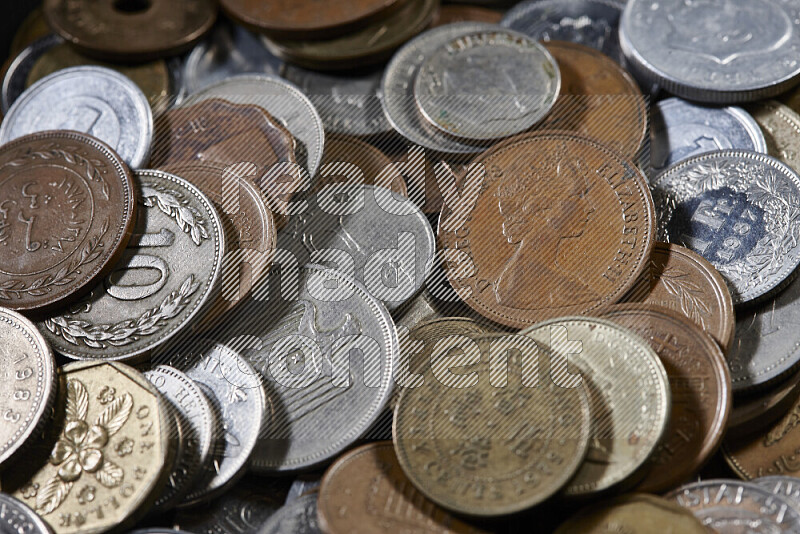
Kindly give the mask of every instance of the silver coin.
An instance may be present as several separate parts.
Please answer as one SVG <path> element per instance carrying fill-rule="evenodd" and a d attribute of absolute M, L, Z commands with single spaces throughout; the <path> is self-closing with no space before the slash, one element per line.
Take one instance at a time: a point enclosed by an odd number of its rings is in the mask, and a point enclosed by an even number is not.
<path fill-rule="evenodd" d="M 739 149 L 767 153 L 767 145 L 763 132 L 750 114 L 738 107 L 709 107 L 693 104 L 679 98 L 668 98 L 657 103 L 651 109 L 651 165 L 653 173 L 657 173 L 674 164 L 696 155 L 727 149 Z"/>
<path fill-rule="evenodd" d="M 792 476 L 767 476 L 753 479 L 750 482 L 763 488 L 784 499 L 800 511 L 800 479 Z"/>
<path fill-rule="evenodd" d="M 620 48 L 618 34 L 618 25 L 624 5 L 624 1 L 612 0 L 530 0 L 518 3 L 504 15 L 500 25 L 525 34 L 536 40 L 548 41 L 553 40 L 575 42 L 599 50 L 619 63 L 624 65 L 624 56 Z"/>
<path fill-rule="evenodd" d="M 193 505 L 210 499 L 226 490 L 244 474 L 261 431 L 267 407 L 262 379 L 241 355 L 227 346 L 202 340 L 189 345 L 172 348 L 170 352 L 156 358 L 158 362 L 164 361 L 181 370 L 201 388 L 221 415 L 223 444 L 214 461 L 204 465 L 204 473 L 183 501 L 183 505 Z"/>
<path fill-rule="evenodd" d="M 271 54 L 257 36 L 238 25 L 221 23 L 214 30 L 208 39 L 199 43 L 187 56 L 183 68 L 184 86 L 187 93 L 192 94 L 210 85 L 224 80 L 235 75 L 248 73 L 277 74 L 283 61 Z"/>
<path fill-rule="evenodd" d="M 8 67 L 2 82 L 2 88 L 0 92 L 0 108 L 4 114 L 25 90 L 28 76 L 38 59 L 48 50 L 63 40 L 59 35 L 51 34 L 38 39 L 21 51 L 15 58 Z"/>
<path fill-rule="evenodd" d="M 321 115 L 326 131 L 356 136 L 368 136 L 384 134 L 393 131 L 384 115 L 380 102 L 380 84 L 384 72 L 382 68 L 361 73 L 347 75 L 332 73 L 323 73 L 304 69 L 285 63 L 281 72 L 282 76 L 299 87 L 310 99 Z"/>
<path fill-rule="evenodd" d="M 5 493 L 0 493 L 0 534 L 50 534 L 51 530 L 38 514 L 31 510 L 27 505 Z"/>
<path fill-rule="evenodd" d="M 317 517 L 317 495 L 313 494 L 295 500 L 285 505 L 273 515 L 271 519 L 260 529 L 259 534 L 322 534 Z"/>
<path fill-rule="evenodd" d="M 138 207 L 134 233 L 122 259 L 111 273 L 86 296 L 61 313 L 38 323 L 46 338 L 57 352 L 74 359 L 125 360 L 140 356 L 163 344 L 190 323 L 214 294 L 219 280 L 225 247 L 221 221 L 210 200 L 188 181 L 162 171 L 144 170 L 136 172 Z"/>
<path fill-rule="evenodd" d="M 154 528 L 138 529 L 136 530 L 128 531 L 128 534 L 194 534 L 184 531 L 179 530 L 164 528 L 156 527 Z"/>
<path fill-rule="evenodd" d="M 659 217 L 659 239 L 663 241 L 680 244 L 697 252 L 713 264 L 726 280 L 735 305 L 753 301 L 781 288 L 800 262 L 800 180 L 797 173 L 775 158 L 750 151 L 727 150 L 696 156 L 670 167 L 653 180 L 653 195 Z"/>
<path fill-rule="evenodd" d="M 542 45 L 520 33 L 502 29 L 477 31 L 461 35 L 443 45 L 430 56 L 419 70 L 414 85 L 414 94 L 419 110 L 429 123 L 448 134 L 475 141 L 490 141 L 510 136 L 528 129 L 541 120 L 550 110 L 558 97 L 561 81 L 559 68 L 554 58 Z"/>
<path fill-rule="evenodd" d="M 5 308 L 0 308 L 0 385 L 0 412 L 3 422 L 0 426 L 0 465 L 5 462 L 23 448 L 31 437 L 38 434 L 49 418 L 48 412 L 55 398 L 57 385 L 54 358 L 49 346 L 35 326 L 23 316 Z"/>
<path fill-rule="evenodd" d="M 239 75 L 211 85 L 188 97 L 183 105 L 188 106 L 212 98 L 222 98 L 233 103 L 257 105 L 262 107 L 285 126 L 297 141 L 297 161 L 313 177 L 318 172 L 324 149 L 324 129 L 322 119 L 311 101 L 294 85 L 276 76 L 262 75 Z"/>
<path fill-rule="evenodd" d="M 385 304 L 390 312 L 414 296 L 423 285 L 433 263 L 436 245 L 432 228 L 422 211 L 408 199 L 393 195 L 390 190 L 374 186 L 347 184 L 333 184 L 308 197 L 308 208 L 298 215 L 291 216 L 287 225 L 278 233 L 278 249 L 292 253 L 300 265 L 308 263 L 331 264 L 363 283 L 370 294 Z"/>
<path fill-rule="evenodd" d="M 281 287 L 276 285 L 273 275 L 254 289 L 252 301 L 240 303 L 222 330 L 212 333 L 214 338 L 241 352 L 258 372 L 264 376 L 271 412 L 253 457 L 253 469 L 263 474 L 306 469 L 331 460 L 364 435 L 378 418 L 391 395 L 394 362 L 398 354 L 398 339 L 394 324 L 385 307 L 368 293 L 361 284 L 337 271 L 316 265 L 307 265 L 297 272 L 295 260 L 279 253 L 274 261 L 281 266 Z M 280 288 L 283 299 L 271 294 Z"/>
<path fill-rule="evenodd" d="M 468 143 L 451 137 L 430 126 L 419 114 L 414 96 L 414 82 L 420 69 L 428 57 L 442 46 L 461 35 L 476 31 L 497 29 L 496 25 L 466 22 L 450 24 L 426 31 L 410 41 L 396 52 L 386 68 L 381 84 L 382 98 L 381 102 L 385 116 L 394 129 L 408 140 L 423 147 L 445 153 L 468 154 L 480 152 L 486 147 Z"/>
<path fill-rule="evenodd" d="M 162 510 L 170 508 L 179 502 L 190 489 L 203 466 L 211 462 L 216 431 L 216 421 L 209 401 L 196 384 L 182 372 L 170 366 L 160 365 L 142 373 L 159 391 L 167 402 L 168 410 L 176 414 L 185 437 L 183 454 L 179 455 L 165 488 L 153 505 Z"/>
<path fill-rule="evenodd" d="M 306 475 L 297 478 L 292 483 L 287 494 L 285 502 L 287 504 L 313 492 L 318 492 L 321 482 L 321 475 Z"/>
<path fill-rule="evenodd" d="M 0 143 L 4 143 L 22 136 L 40 131 L 66 129 L 87 133 L 107 143 L 131 168 L 138 169 L 148 162 L 153 133 L 153 118 L 151 108 L 144 94 L 129 78 L 108 68 L 93 66 L 80 66 L 60 70 L 41 79 L 28 88 L 12 105 L 0 126 Z"/>
<path fill-rule="evenodd" d="M 620 24 L 620 45 L 629 63 L 642 77 L 674 95 L 697 101 L 716 103 L 733 103 L 757 100 L 780 94 L 800 81 L 800 62 L 796 60 L 800 52 L 800 4 L 795 0 L 728 0 L 706 1 L 665 0 L 628 0 Z"/>
<path fill-rule="evenodd" d="M 707 527 L 714 532 L 727 533 L 766 533 L 775 534 L 800 532 L 800 513 L 786 500 L 755 484 L 736 480 L 718 479 L 693 483 L 682 486 L 665 495 L 666 499 L 671 500 L 688 509 Z"/>

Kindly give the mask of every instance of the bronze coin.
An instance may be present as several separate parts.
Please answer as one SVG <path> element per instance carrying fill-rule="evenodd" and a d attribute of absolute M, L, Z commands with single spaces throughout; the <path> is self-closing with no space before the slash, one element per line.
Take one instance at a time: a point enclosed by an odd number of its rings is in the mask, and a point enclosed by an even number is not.
<path fill-rule="evenodd" d="M 713 337 L 725 353 L 733 341 L 736 321 L 731 294 L 724 280 L 715 267 L 698 254 L 684 247 L 674 244 L 657 242 L 652 253 L 650 265 L 635 286 L 623 300 L 633 302 L 645 302 L 668 308 L 685 315 Z"/>
<path fill-rule="evenodd" d="M 455 518 L 419 493 L 403 472 L 399 464 L 391 442 L 379 442 L 362 446 L 340 457 L 325 473 L 319 490 L 318 513 L 321 529 L 327 534 L 355 534 L 391 531 L 404 532 L 435 532 L 439 534 L 472 533 L 477 534 L 485 531 L 473 527 Z"/>
<path fill-rule="evenodd" d="M 51 131 L 24 136 L 0 147 L 0 306 L 18 310 L 43 310 L 59 305 L 91 288 L 94 282 L 108 274 L 124 251 L 133 231 L 135 206 L 133 180 L 130 170 L 113 150 L 100 141 L 86 134 L 68 131 Z"/>
<path fill-rule="evenodd" d="M 300 175 L 271 172 L 274 166 L 280 162 L 296 163 L 294 138 L 281 123 L 259 106 L 247 104 L 234 104 L 222 99 L 208 99 L 192 105 L 171 110 L 160 117 L 156 122 L 151 166 L 161 168 L 189 162 L 213 163 L 217 166 L 247 165 L 254 168 L 245 175 L 256 174 L 252 179 L 265 195 L 270 210 L 278 219 L 279 226 L 288 212 L 289 197 L 301 187 Z"/>
<path fill-rule="evenodd" d="M 727 436 L 731 437 L 751 434 L 762 430 L 775 422 L 778 418 L 782 417 L 800 396 L 800 372 L 794 375 L 789 379 L 775 386 L 767 391 L 763 391 L 742 397 L 735 397 L 730 417 L 728 423 Z"/>
<path fill-rule="evenodd" d="M 715 341 L 687 318 L 668 309 L 646 304 L 618 304 L 603 310 L 599 315 L 631 330 L 648 341 L 665 366 L 671 387 L 672 408 L 669 426 L 657 449 L 649 460 L 650 468 L 636 490 L 651 493 L 659 493 L 683 482 L 702 467 L 719 447 L 731 409 L 731 378 L 724 355 Z"/>
<path fill-rule="evenodd" d="M 9 49 L 10 55 L 12 58 L 35 41 L 52 33 L 52 31 L 48 25 L 41 7 L 36 7 L 29 13 L 17 29 Z"/>
<path fill-rule="evenodd" d="M 53 30 L 83 53 L 102 59 L 121 61 L 146 61 L 180 54 L 188 50 L 211 29 L 216 19 L 217 9 L 215 0 L 45 0 L 43 7 L 46 19 Z"/>
<path fill-rule="evenodd" d="M 315 178 L 313 190 L 318 190 L 327 185 L 338 183 L 358 183 L 366 185 L 380 185 L 404 197 L 408 197 L 408 191 L 405 180 L 391 160 L 379 149 L 354 137 L 341 134 L 327 134 L 325 141 L 325 152 L 323 157 L 320 176 Z M 355 169 L 349 166 L 354 165 Z"/>
<path fill-rule="evenodd" d="M 445 268 L 448 279 L 461 299 L 485 317 L 507 326 L 521 328 L 548 318 L 585 313 L 616 302 L 631 288 L 649 261 L 655 238 L 656 217 L 652 198 L 645 178 L 634 164 L 615 151 L 589 139 L 566 132 L 552 131 L 521 135 L 498 144 L 477 157 L 471 166 L 475 173 L 483 169 L 482 182 L 463 194 L 458 204 L 445 206 L 440 215 L 438 234 L 447 262 Z"/>
<path fill-rule="evenodd" d="M 635 157 L 644 141 L 647 130 L 648 111 L 644 97 L 634 79 L 615 61 L 595 49 L 576 43 L 560 41 L 548 41 L 542 43 L 557 61 L 561 75 L 561 89 L 556 103 L 548 115 L 537 125 L 537 129 L 556 129 L 570 131 L 592 138 L 617 150 L 629 157 Z"/>
<path fill-rule="evenodd" d="M 312 40 L 327 39 L 347 34 L 371 23 L 378 21 L 404 5 L 409 0 L 357 0 L 321 2 L 317 0 L 275 0 L 267 2 L 260 0 L 220 0 L 221 7 L 232 19 L 254 31 L 277 38 L 290 39 L 307 39 Z"/>
<path fill-rule="evenodd" d="M 503 16 L 501 12 L 486 8 L 476 6 L 454 4 L 441 6 L 437 11 L 431 23 L 431 28 L 458 22 L 483 22 L 493 24 L 499 24 Z"/>

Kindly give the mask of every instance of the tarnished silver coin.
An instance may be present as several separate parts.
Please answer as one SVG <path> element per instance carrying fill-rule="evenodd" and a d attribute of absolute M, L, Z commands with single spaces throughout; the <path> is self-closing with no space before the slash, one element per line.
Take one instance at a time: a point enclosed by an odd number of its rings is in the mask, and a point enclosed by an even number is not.
<path fill-rule="evenodd" d="M 710 107 L 697 105 L 678 98 L 669 98 L 656 103 L 651 109 L 651 167 L 653 173 L 657 173 L 674 164 L 696 155 L 726 149 L 739 149 L 767 153 L 767 145 L 764 135 L 752 116 L 740 107 Z"/>
<path fill-rule="evenodd" d="M 714 532 L 727 533 L 766 533 L 775 534 L 800 532 L 800 512 L 787 500 L 756 484 L 736 480 L 716 479 L 687 484 L 665 495 L 666 499 L 671 500 L 688 509 L 708 528 Z"/>
<path fill-rule="evenodd" d="M 800 176 L 786 165 L 773 157 L 751 151 L 727 150 L 692 157 L 665 170 L 653 180 L 653 196 L 659 218 L 659 240 L 680 244 L 697 252 L 714 265 L 728 284 L 735 305 L 753 301 L 781 288 L 800 262 Z"/>
<path fill-rule="evenodd" d="M 0 534 L 50 534 L 50 529 L 38 514 L 37 514 L 25 504 L 11 496 L 5 493 L 0 493 Z"/>
<path fill-rule="evenodd" d="M 389 310 L 393 310 L 414 296 L 423 285 L 433 263 L 436 245 L 432 228 L 424 214 L 413 202 L 384 188 L 359 184 L 331 184 L 307 199 L 309 207 L 301 213 L 291 217 L 288 224 L 278 235 L 278 248 L 293 254 L 300 265 L 311 263 L 330 265 L 350 275 L 363 284 L 371 295 L 385 304 Z"/>
<path fill-rule="evenodd" d="M 0 426 L 0 466 L 26 445 L 27 440 L 38 433 L 46 423 L 49 416 L 48 412 L 55 398 L 57 388 L 53 355 L 47 343 L 34 325 L 21 314 L 5 308 L 0 308 L 0 385 L 0 414 L 3 422 Z"/>
<path fill-rule="evenodd" d="M 9 65 L 2 81 L 2 88 L 0 92 L 0 108 L 5 115 L 11 106 L 25 90 L 28 76 L 38 59 L 48 50 L 63 40 L 59 35 L 51 34 L 38 39 L 21 51 Z"/>
<path fill-rule="evenodd" d="M 202 340 L 187 346 L 182 345 L 155 358 L 158 363 L 164 362 L 181 370 L 198 385 L 221 416 L 222 431 L 218 433 L 222 443 L 211 462 L 204 464 L 201 475 L 183 501 L 183 505 L 193 505 L 210 499 L 223 492 L 240 478 L 248 466 L 265 418 L 267 403 L 261 377 L 239 353 L 222 344 Z"/>
<path fill-rule="evenodd" d="M 750 482 L 763 488 L 784 499 L 800 511 L 800 479 L 792 476 L 767 476 L 753 479 Z"/>
<path fill-rule="evenodd" d="M 475 141 L 488 141 L 503 138 L 526 130 L 541 120 L 554 105 L 560 90 L 560 72 L 555 59 L 541 44 L 521 33 L 501 29 L 470 32 L 454 38 L 437 49 L 420 68 L 414 84 L 414 94 L 418 108 L 430 124 L 448 134 Z"/>
<path fill-rule="evenodd" d="M 382 99 L 381 103 L 387 119 L 393 128 L 411 142 L 433 150 L 446 153 L 467 154 L 481 152 L 485 147 L 460 140 L 447 135 L 428 124 L 426 120 L 420 116 L 414 96 L 414 82 L 425 60 L 441 47 L 456 38 L 471 32 L 497 29 L 495 25 L 480 23 L 454 23 L 426 31 L 410 41 L 396 52 L 386 68 L 381 84 Z"/>
<path fill-rule="evenodd" d="M 29 134 L 47 130 L 74 130 L 90 134 L 109 145 L 132 169 L 138 169 L 148 162 L 153 133 L 153 118 L 151 108 L 145 95 L 129 78 L 108 68 L 93 66 L 79 66 L 58 71 L 41 79 L 26 90 L 12 105 L 0 126 L 0 144 Z"/>
<path fill-rule="evenodd" d="M 136 171 L 138 210 L 134 233 L 122 259 L 111 273 L 86 296 L 65 310 L 38 323 L 45 337 L 56 351 L 71 358 L 89 360 L 125 360 L 140 356 L 165 343 L 197 316 L 217 288 L 225 249 L 223 228 L 220 219 L 211 202 L 198 188 L 182 178 L 157 170 Z"/>
<path fill-rule="evenodd" d="M 624 64 L 624 56 L 619 46 L 618 27 L 621 14 L 624 7 L 624 1 L 616 0 L 530 0 L 518 3 L 504 15 L 500 25 L 525 34 L 536 40 L 547 41 L 554 40 L 575 42 L 599 50 L 619 63 Z"/>
<path fill-rule="evenodd" d="M 246 74 L 230 77 L 220 82 L 210 85 L 187 98 L 183 105 L 188 106 L 212 98 L 221 98 L 237 104 L 247 104 L 260 106 L 277 119 L 287 128 L 297 142 L 297 162 L 313 177 L 318 172 L 322 159 L 324 147 L 324 129 L 322 119 L 311 101 L 294 85 L 276 76 L 264 75 Z"/>
<path fill-rule="evenodd" d="M 156 499 L 154 506 L 159 509 L 168 509 L 177 504 L 188 492 L 204 466 L 213 461 L 216 432 L 216 420 L 209 401 L 194 381 L 177 369 L 166 365 L 159 365 L 142 373 L 159 391 L 167 402 L 168 411 L 176 414 L 184 433 L 185 450 L 176 460 L 176 464 L 160 497 Z"/>
<path fill-rule="evenodd" d="M 248 73 L 277 74 L 283 62 L 277 57 L 270 53 L 259 38 L 241 26 L 227 23 L 219 23 L 208 39 L 198 44 L 186 58 L 183 68 L 183 81 L 187 93 L 192 94 L 207 86 L 224 80 L 231 76 Z"/>
<path fill-rule="evenodd" d="M 297 499 L 285 505 L 273 515 L 271 519 L 259 530 L 259 534 L 284 534 L 288 533 L 297 534 L 322 534 L 317 517 L 317 494 L 312 494 Z"/>
<path fill-rule="evenodd" d="M 794 0 L 726 0 L 704 1 L 668 0 L 628 0 L 620 22 L 620 45 L 629 63 L 641 77 L 675 95 L 697 101 L 723 104 L 758 100 L 782 93 L 800 81 L 800 61 L 796 60 L 800 52 L 800 4 Z"/>

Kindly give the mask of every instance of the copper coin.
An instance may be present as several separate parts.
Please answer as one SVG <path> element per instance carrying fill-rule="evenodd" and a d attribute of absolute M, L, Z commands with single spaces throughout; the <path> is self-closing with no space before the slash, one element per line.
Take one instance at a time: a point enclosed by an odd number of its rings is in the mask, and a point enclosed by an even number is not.
<path fill-rule="evenodd" d="M 671 387 L 672 408 L 669 426 L 656 451 L 649 459 L 650 468 L 636 490 L 651 493 L 659 493 L 683 482 L 702 467 L 719 447 L 731 409 L 731 378 L 724 355 L 714 340 L 684 316 L 668 309 L 646 304 L 619 304 L 603 310 L 599 315 L 630 329 L 648 341 L 665 366 Z"/>
<path fill-rule="evenodd" d="M 280 122 L 259 106 L 247 104 L 234 104 L 224 100 L 215 98 L 202 101 L 196 104 L 171 110 L 160 117 L 156 125 L 156 133 L 150 166 L 161 168 L 189 162 L 212 163 L 223 167 L 236 165 L 253 167 L 246 175 L 254 174 L 253 180 L 266 197 L 269 209 L 279 218 L 288 215 L 288 202 L 290 195 L 297 191 L 301 183 L 300 177 L 286 173 L 271 172 L 279 162 L 296 163 L 294 138 Z"/>
<path fill-rule="evenodd" d="M 408 191 L 405 180 L 391 160 L 379 149 L 354 137 L 341 134 L 327 134 L 320 176 L 315 179 L 313 190 L 318 190 L 327 185 L 338 183 L 358 183 L 366 185 L 379 185 L 389 189 L 401 196 L 408 197 Z"/>
<path fill-rule="evenodd" d="M 636 285 L 626 296 L 624 300 L 632 302 L 645 302 L 668 308 L 685 315 L 713 337 L 725 352 L 733 341 L 736 321 L 731 294 L 724 280 L 714 266 L 698 254 L 680 245 L 657 242 L 652 253 L 650 265 L 645 271 Z"/>
<path fill-rule="evenodd" d="M 50 34 L 52 31 L 48 25 L 41 7 L 36 7 L 29 13 L 17 29 L 9 49 L 10 55 L 12 58 L 33 42 Z"/>
<path fill-rule="evenodd" d="M 259 0 L 221 0 L 221 7 L 232 19 L 254 31 L 278 38 L 320 40 L 344 35 L 385 17 L 405 4 L 408 0 L 359 0 L 320 2 L 316 0 L 281 0 L 266 2 Z"/>
<path fill-rule="evenodd" d="M 321 529 L 328 534 L 362 534 L 390 531 L 405 532 L 435 532 L 439 534 L 472 533 L 476 534 L 484 532 L 455 518 L 437 506 L 420 493 L 409 480 L 400 467 L 391 442 L 379 442 L 362 446 L 342 456 L 326 471 L 319 489 L 318 514 Z"/>
<path fill-rule="evenodd" d="M 217 6 L 215 0 L 45 0 L 43 7 L 46 18 L 52 29 L 85 54 L 102 59 L 122 61 L 146 61 L 179 54 L 188 50 L 210 30 L 216 19 Z"/>
<path fill-rule="evenodd" d="M 782 417 L 800 396 L 800 372 L 794 375 L 789 379 L 770 389 L 742 397 L 734 398 L 732 410 L 728 423 L 727 436 L 732 437 L 741 436 L 758 432 L 774 423 L 778 418 Z"/>
<path fill-rule="evenodd" d="M 0 306 L 18 310 L 41 310 L 55 306 L 90 289 L 95 281 L 108 274 L 125 249 L 133 231 L 135 205 L 133 179 L 129 169 L 114 151 L 101 141 L 82 133 L 66 131 L 51 131 L 24 136 L 0 147 Z"/>
<path fill-rule="evenodd" d="M 635 157 L 644 141 L 647 130 L 648 111 L 645 99 L 634 79 L 614 60 L 594 49 L 580 44 L 562 41 L 548 41 L 542 43 L 557 61 L 561 75 L 561 85 L 560 94 L 554 107 L 545 119 L 537 125 L 537 129 L 557 129 L 570 131 L 593 138 L 619 151 L 626 156 Z"/>
<path fill-rule="evenodd" d="M 503 16 L 501 12 L 481 7 L 468 5 L 451 4 L 442 6 L 437 11 L 431 23 L 432 28 L 457 22 L 483 22 L 493 24 L 499 24 Z"/>
<path fill-rule="evenodd" d="M 438 235 L 447 259 L 446 271 L 449 281 L 461 298 L 477 312 L 498 323 L 519 328 L 553 317 L 585 313 L 616 302 L 631 288 L 649 261 L 655 239 L 655 210 L 646 180 L 634 164 L 615 151 L 589 139 L 566 132 L 551 131 L 522 135 L 498 144 L 476 158 L 471 172 L 482 173 L 482 184 L 476 181 L 476 189 L 464 193 L 456 205 L 446 205 L 440 215 Z"/>
<path fill-rule="evenodd" d="M 450 155 L 446 159 L 420 147 L 415 147 L 403 153 L 394 153 L 389 156 L 406 180 L 408 185 L 410 199 L 427 215 L 434 215 L 440 213 L 444 200 L 443 194 L 457 194 L 463 190 L 464 176 L 472 155 Z M 386 150 L 390 150 L 394 147 L 387 143 Z"/>

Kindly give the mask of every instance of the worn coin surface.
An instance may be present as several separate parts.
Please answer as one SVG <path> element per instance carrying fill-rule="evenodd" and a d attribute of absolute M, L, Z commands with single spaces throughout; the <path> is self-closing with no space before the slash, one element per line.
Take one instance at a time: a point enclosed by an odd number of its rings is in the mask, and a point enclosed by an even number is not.
<path fill-rule="evenodd" d="M 655 239 L 655 213 L 652 199 L 644 177 L 634 164 L 615 151 L 587 138 L 564 132 L 545 131 L 515 137 L 492 147 L 472 162 L 474 188 L 463 194 L 457 204 L 444 206 L 439 219 L 438 237 L 449 261 L 445 266 L 447 276 L 459 296 L 472 308 L 489 319 L 508 326 L 520 328 L 551 317 L 588 312 L 617 301 L 627 292 L 647 266 Z"/>
<path fill-rule="evenodd" d="M 569 362 L 576 365 L 579 374 L 570 377 L 580 379 L 588 390 L 591 404 L 592 428 L 588 453 L 581 467 L 564 491 L 568 495 L 586 495 L 600 492 L 637 476 L 657 448 L 667 431 L 671 408 L 670 386 L 664 365 L 647 342 L 626 329 L 608 320 L 576 317 L 552 319 L 520 332 L 555 354 L 569 357 Z M 567 365 L 562 359 L 560 366 Z"/>
<path fill-rule="evenodd" d="M 114 61 L 145 61 L 183 53 L 188 50 L 211 29 L 216 19 L 217 9 L 214 0 L 149 0 L 145 2 L 134 0 L 45 0 L 43 8 L 49 25 L 67 41 L 85 54 Z"/>
<path fill-rule="evenodd" d="M 332 184 L 345 183 L 368 185 L 376 185 L 390 190 L 394 193 L 403 197 L 408 197 L 408 189 L 404 177 L 390 159 L 380 150 L 374 146 L 352 136 L 337 134 L 327 136 L 325 155 L 322 162 L 322 171 L 313 184 L 312 190 L 318 194 L 322 188 Z"/>
<path fill-rule="evenodd" d="M 48 34 L 30 44 L 16 56 L 5 71 L 0 92 L 0 109 L 5 114 L 12 105 L 30 84 L 26 83 L 30 73 L 39 59 L 50 49 L 63 41 L 59 36 Z"/>
<path fill-rule="evenodd" d="M 448 134 L 476 141 L 494 140 L 522 132 L 540 121 L 552 108 L 559 94 L 561 79 L 558 63 L 542 45 L 520 33 L 498 29 L 472 32 L 461 35 L 442 45 L 429 56 L 419 70 L 414 85 L 414 96 L 419 111 L 430 124 Z"/>
<path fill-rule="evenodd" d="M 620 23 L 620 45 L 630 65 L 644 77 L 674 95 L 697 101 L 723 104 L 756 100 L 780 94 L 795 85 L 800 78 L 800 64 L 795 59 L 800 50 L 800 6 L 792 0 L 761 0 L 754 2 L 731 0 L 704 2 L 629 0 L 625 6 Z"/>
<path fill-rule="evenodd" d="M 120 258 L 131 237 L 135 220 L 134 184 L 130 170 L 110 147 L 94 138 L 78 132 L 50 131 L 26 136 L 0 146 L 0 306 L 21 310 L 52 308 L 88 289 L 111 270 Z"/>
<path fill-rule="evenodd" d="M 113 271 L 85 297 L 71 306 L 39 323 L 44 335 L 57 352 L 76 359 L 124 360 L 138 357 L 163 344 L 181 330 L 198 314 L 217 288 L 225 247 L 222 223 L 211 202 L 198 188 L 182 178 L 161 171 L 145 170 L 136 172 L 138 212 L 134 235 L 121 261 L 116 264 Z"/>
<path fill-rule="evenodd" d="M 715 532 L 768 532 L 777 534 L 796 532 L 800 527 L 800 512 L 788 501 L 755 484 L 735 480 L 717 479 L 688 484 L 669 493 L 664 497 L 688 509 L 700 520 L 703 525 Z"/>
<path fill-rule="evenodd" d="M 110 69 L 94 66 L 79 66 L 58 71 L 40 80 L 25 91 L 15 102 L 9 110 L 0 126 L 0 143 L 4 143 L 25 135 L 46 130 L 73 130 L 87 133 L 105 142 L 132 168 L 137 169 L 147 163 L 153 134 L 153 115 L 147 99 L 140 89 L 127 77 Z"/>
<path fill-rule="evenodd" d="M 322 534 L 318 521 L 317 498 L 317 494 L 312 494 L 297 499 L 288 503 L 279 509 L 259 530 L 259 534 L 282 534 L 290 532 L 294 534 Z"/>
<path fill-rule="evenodd" d="M 746 109 L 753 117 L 761 128 L 766 139 L 767 151 L 770 155 L 779 159 L 793 169 L 800 169 L 800 143 L 797 138 L 800 134 L 800 116 L 789 107 L 774 100 L 768 100 L 749 105 Z"/>
<path fill-rule="evenodd" d="M 50 534 L 50 530 L 45 522 L 31 508 L 21 501 L 5 493 L 0 493 L 0 532 L 7 534 L 23 533 L 30 534 Z"/>
<path fill-rule="evenodd" d="M 451 4 L 440 6 L 436 12 L 429 27 L 433 28 L 457 22 L 480 22 L 492 24 L 498 24 L 502 18 L 503 14 L 499 11 L 482 7 L 466 5 Z"/>
<path fill-rule="evenodd" d="M 741 108 L 732 106 L 724 107 L 713 107 L 697 105 L 678 98 L 670 98 L 659 101 L 651 109 L 651 167 L 653 176 L 674 164 L 696 155 L 726 149 L 739 149 L 767 153 L 767 146 L 764 135 L 753 117 Z"/>
<path fill-rule="evenodd" d="M 647 341 L 663 363 L 668 376 L 672 399 L 670 421 L 665 434 L 649 461 L 649 468 L 644 478 L 637 486 L 637 492 L 660 493 L 685 481 L 711 458 L 721 443 L 732 405 L 731 378 L 723 353 L 715 341 L 686 317 L 668 309 L 646 304 L 618 304 L 601 311 L 599 315 L 629 329 Z"/>
<path fill-rule="evenodd" d="M 756 300 L 782 288 L 800 262 L 800 212 L 796 207 L 800 201 L 800 176 L 792 169 L 773 157 L 749 151 L 727 150 L 692 157 L 665 170 L 653 182 L 653 196 L 659 216 L 659 240 L 681 244 L 697 252 L 713 264 L 727 282 L 735 305 Z"/>
<path fill-rule="evenodd" d="M 4 471 L 2 482 L 4 490 L 27 504 L 57 533 L 96 533 L 134 523 L 148 509 L 168 476 L 169 438 L 170 425 L 167 412 L 156 388 L 133 368 L 117 363 L 74 362 L 59 368 L 59 393 L 54 417 L 45 436 L 26 457 L 26 461 Z"/>
<path fill-rule="evenodd" d="M 731 347 L 734 337 L 736 319 L 731 294 L 724 279 L 714 267 L 700 255 L 684 247 L 674 244 L 657 242 L 652 253 L 649 267 L 645 270 L 640 279 L 623 300 L 631 302 L 644 302 L 667 308 L 680 313 L 690 319 L 713 337 L 725 353 Z"/>

